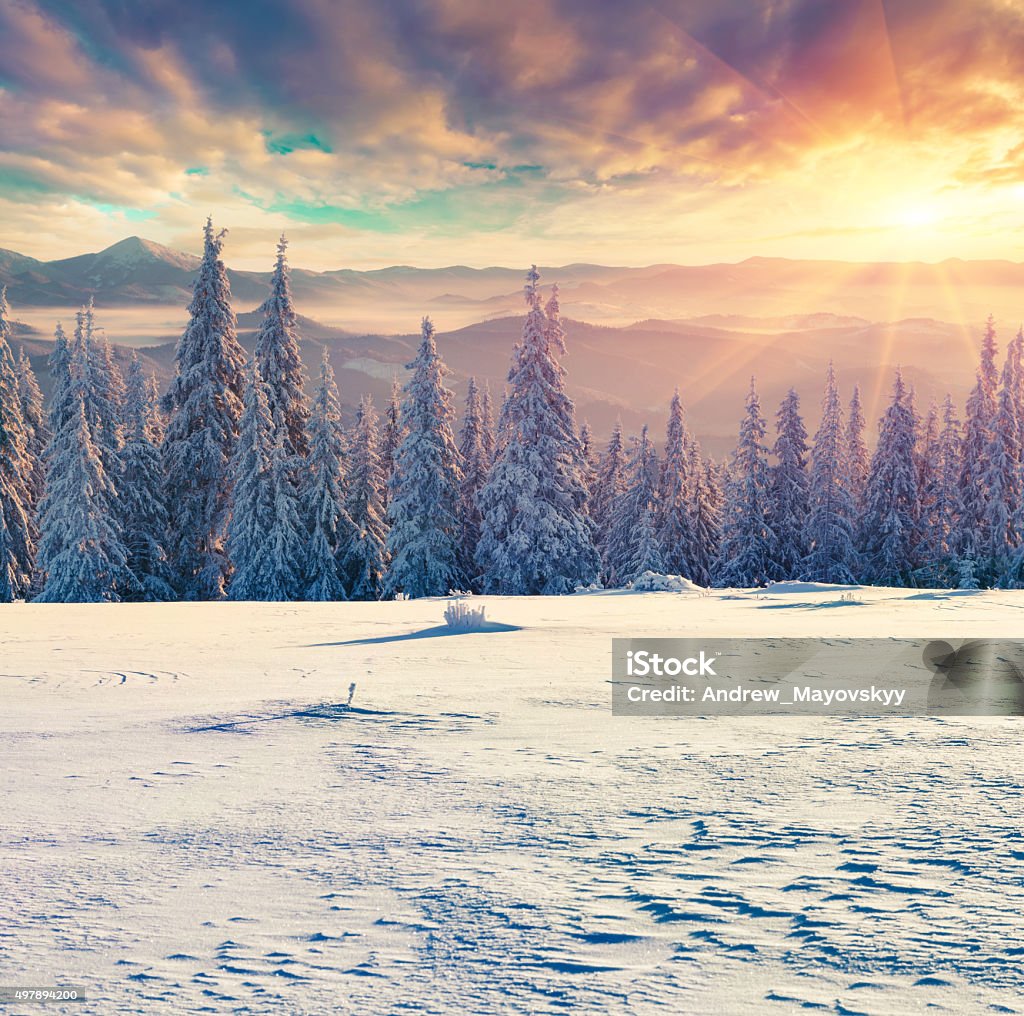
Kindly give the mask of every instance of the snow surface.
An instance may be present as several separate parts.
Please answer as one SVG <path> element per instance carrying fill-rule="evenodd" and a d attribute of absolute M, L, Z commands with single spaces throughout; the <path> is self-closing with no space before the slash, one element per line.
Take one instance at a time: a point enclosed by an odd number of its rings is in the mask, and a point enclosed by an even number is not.
<path fill-rule="evenodd" d="M 611 716 L 609 679 L 612 635 L 1024 636 L 1024 592 L 923 597 L 900 590 L 858 589 L 860 602 L 835 611 L 833 588 L 776 588 L 705 596 L 611 592 L 556 598 L 473 598 L 506 630 L 466 634 L 444 629 L 442 600 L 338 604 L 11 605 L 1 610 L 0 862 L 5 888 L 0 940 L 2 983 L 82 985 L 91 997 L 76 1013 L 616 1013 L 663 1014 L 1024 1012 L 1024 857 L 1019 724 L 1015 719 L 649 718 Z M 354 711 L 342 709 L 355 680 Z"/>

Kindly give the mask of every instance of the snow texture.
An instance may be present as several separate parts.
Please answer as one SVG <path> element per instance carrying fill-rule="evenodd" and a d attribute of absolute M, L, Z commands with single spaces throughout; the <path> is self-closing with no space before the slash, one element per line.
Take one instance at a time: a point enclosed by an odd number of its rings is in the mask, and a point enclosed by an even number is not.
<path fill-rule="evenodd" d="M 280 604 L 7 605 L 0 612 L 3 676 L 0 866 L 8 889 L 0 945 L 4 982 L 78 984 L 89 993 L 87 1005 L 47 1010 L 110 1014 L 277 1013 L 670 1014 L 965 1014 L 1021 1011 L 1024 907 L 1019 724 L 1014 719 L 670 718 L 612 717 L 609 706 L 609 632 L 635 635 L 983 636 L 1017 626 L 1024 593 L 1000 591 L 916 594 L 881 588 L 857 590 L 864 605 L 832 611 L 833 589 L 778 587 L 695 596 L 611 592 L 551 598 L 474 598 L 506 631 L 443 634 L 442 602 Z"/>

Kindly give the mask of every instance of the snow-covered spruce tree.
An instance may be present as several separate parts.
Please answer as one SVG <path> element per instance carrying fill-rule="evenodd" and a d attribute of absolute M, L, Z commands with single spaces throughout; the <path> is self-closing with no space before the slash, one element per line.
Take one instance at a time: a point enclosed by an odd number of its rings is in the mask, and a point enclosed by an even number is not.
<path fill-rule="evenodd" d="M 607 555 L 607 546 L 610 527 L 612 505 L 622 490 L 625 482 L 626 457 L 623 442 L 621 420 L 617 420 L 613 428 L 606 451 L 600 458 L 592 491 L 590 506 L 590 514 L 594 525 L 596 546 L 602 558 L 604 576 L 608 576 Z"/>
<path fill-rule="evenodd" d="M 308 454 L 308 441 L 306 429 L 309 413 L 304 391 L 304 376 L 296 317 L 291 293 L 286 238 L 282 233 L 277 246 L 277 255 L 270 282 L 272 290 L 260 308 L 262 319 L 255 341 L 254 356 L 267 389 L 270 417 L 284 425 L 284 447 L 287 455 L 303 458 Z"/>
<path fill-rule="evenodd" d="M 638 439 L 634 438 L 622 488 L 611 504 L 606 555 L 606 565 L 610 582 L 618 586 L 624 586 L 636 579 L 645 570 L 650 570 L 650 559 L 654 556 L 650 546 L 643 545 L 656 540 L 655 520 L 658 516 L 658 497 L 659 471 L 656 452 L 644 426 Z M 651 525 L 653 531 L 644 533 L 644 519 Z M 657 554 L 658 560 L 663 565 L 662 554 Z"/>
<path fill-rule="evenodd" d="M 234 600 L 281 601 L 296 599 L 301 591 L 303 536 L 298 513 L 298 500 L 291 477 L 295 456 L 286 451 L 287 429 L 284 419 L 271 417 L 269 387 L 263 380 L 254 361 L 250 368 L 236 448 L 231 464 L 234 498 L 232 517 L 228 527 L 226 548 L 234 569 L 228 589 L 229 598 Z"/>
<path fill-rule="evenodd" d="M 134 577 L 133 590 L 123 598 L 151 601 L 171 600 L 174 594 L 170 584 L 170 572 L 164 547 L 168 530 L 168 512 L 165 504 L 162 463 L 154 432 L 155 399 L 150 384 L 144 374 L 137 354 L 133 352 L 128 374 L 124 410 L 124 445 L 121 452 L 122 480 L 119 494 L 122 537 L 127 556 L 127 568 Z"/>
<path fill-rule="evenodd" d="M 859 439 L 859 431 L 848 426 L 844 442 L 842 411 L 833 366 L 830 361 L 827 373 L 820 425 L 814 437 L 809 493 L 809 510 L 807 522 L 808 553 L 802 569 L 804 577 L 810 581 L 844 584 L 854 584 L 859 567 L 855 546 L 856 516 L 855 500 L 850 485 L 857 482 L 847 458 Z M 859 408 L 859 397 L 851 405 L 851 413 L 855 404 Z"/>
<path fill-rule="evenodd" d="M 662 553 L 657 531 L 657 509 L 652 505 L 647 508 L 643 513 L 640 520 L 636 559 L 635 574 L 632 581 L 647 572 L 652 572 L 658 574 L 664 574 L 668 572 Z"/>
<path fill-rule="evenodd" d="M 100 390 L 97 406 L 99 411 L 100 441 L 99 446 L 109 476 L 113 469 L 120 467 L 119 459 L 124 439 L 124 424 L 122 413 L 126 395 L 125 379 L 115 360 L 109 340 L 104 335 L 91 346 L 98 360 L 96 375 Z M 117 478 L 110 476 L 117 488 Z"/>
<path fill-rule="evenodd" d="M 300 511 L 300 504 L 294 477 L 295 456 L 288 451 L 287 429 L 282 419 L 276 425 L 274 437 L 270 450 L 268 478 L 270 491 L 271 523 L 267 538 L 267 557 L 266 568 L 269 574 L 262 598 L 267 600 L 286 601 L 301 599 L 303 593 L 306 535 Z"/>
<path fill-rule="evenodd" d="M 162 448 L 166 479 L 166 501 L 174 515 L 168 550 L 177 589 L 186 600 L 216 599 L 222 596 L 230 567 L 224 548 L 225 527 L 230 516 L 230 463 L 236 441 L 241 405 L 244 355 L 235 335 L 236 319 L 231 309 L 229 284 L 221 255 L 224 232 L 215 235 L 209 219 L 204 229 L 204 252 L 189 308 L 190 320 L 176 348 L 176 373 L 166 398 L 169 419 Z"/>
<path fill-rule="evenodd" d="M 475 579 L 475 551 L 479 540 L 482 520 L 479 504 L 479 494 L 487 478 L 490 468 L 486 447 L 481 394 L 475 377 L 469 377 L 466 401 L 459 437 L 459 449 L 462 471 L 460 498 L 461 533 L 460 544 L 460 560 L 463 573 L 474 590 L 479 586 Z"/>
<path fill-rule="evenodd" d="M 1024 458 L 1024 326 L 1018 330 L 1011 343 L 1015 348 L 1014 356 L 1018 365 L 1014 385 L 1013 399 L 1016 417 L 1019 425 L 1018 444 L 1022 450 L 1022 458 Z"/>
<path fill-rule="evenodd" d="M 692 510 L 693 544 L 690 579 L 700 585 L 710 587 L 714 581 L 714 570 L 720 552 L 722 521 L 722 495 L 716 475 L 710 462 L 704 462 L 699 445 L 694 437 L 691 446 L 691 474 L 694 478 Z"/>
<path fill-rule="evenodd" d="M 26 430 L 27 451 L 30 465 L 28 488 L 29 496 L 29 511 L 33 519 L 45 489 L 45 453 L 49 440 L 50 433 L 41 390 L 24 348 L 20 348 L 17 363 L 18 389 L 22 415 Z"/>
<path fill-rule="evenodd" d="M 77 401 L 73 396 L 71 381 L 71 348 L 62 325 L 57 323 L 54 334 L 54 345 L 48 360 L 51 392 L 47 416 L 50 438 L 64 427 L 77 410 Z"/>
<path fill-rule="evenodd" d="M 767 516 L 768 525 L 773 534 L 771 558 L 771 577 L 780 580 L 800 578 L 808 548 L 807 537 L 807 524 L 809 509 L 809 480 L 807 464 L 807 434 L 800 412 L 799 396 L 791 387 L 776 414 L 776 441 L 773 448 L 776 463 L 771 470 L 769 509 Z"/>
<path fill-rule="evenodd" d="M 390 482 L 394 472 L 397 452 L 403 438 L 401 398 L 402 389 L 397 377 L 393 377 L 389 400 L 384 416 L 384 422 L 380 445 L 381 466 L 385 482 L 384 493 L 386 506 L 390 499 Z"/>
<path fill-rule="evenodd" d="M 388 551 L 391 563 L 384 583 L 387 596 L 403 593 L 410 598 L 443 596 L 466 585 L 461 565 L 460 522 L 462 470 L 453 432 L 454 413 L 452 395 L 443 382 L 449 372 L 437 350 L 433 323 L 425 316 L 421 329 L 421 343 L 416 357 L 407 367 L 413 373 L 403 389 L 401 425 L 404 435 L 395 456 L 395 467 L 390 483 Z"/>
<path fill-rule="evenodd" d="M 541 307 L 536 266 L 528 273 L 525 291 L 527 311 L 520 343 L 516 347 L 508 377 L 509 391 L 503 410 L 498 450 L 488 480 L 481 492 L 482 532 L 476 558 L 486 592 L 510 594 L 562 594 L 597 581 L 599 565 L 580 472 L 580 447 L 573 420 L 573 405 L 564 389 L 564 371 L 556 355 L 565 351 L 560 326 Z"/>
<path fill-rule="evenodd" d="M 924 492 L 931 487 L 934 473 L 936 469 L 939 428 L 938 408 L 933 399 L 917 432 L 917 444 L 915 448 L 915 461 L 922 520 L 927 517 L 929 509 L 928 500 Z"/>
<path fill-rule="evenodd" d="M 57 436 L 68 433 L 75 420 L 81 399 L 81 392 L 73 386 L 71 374 L 71 346 L 62 326 L 58 321 L 54 334 L 54 345 L 48 360 L 51 393 L 47 415 L 49 438 L 43 458 L 44 474 L 44 492 L 37 508 L 37 525 L 41 531 L 46 528 L 45 519 L 48 509 L 47 495 L 53 481 L 50 477 L 50 463 L 57 452 Z M 34 579 L 34 586 L 37 592 L 45 581 L 45 548 L 40 544 Z M 57 553 L 59 533 L 57 527 L 50 527 L 49 550 L 50 555 Z"/>
<path fill-rule="evenodd" d="M 112 350 L 105 336 L 97 334 L 94 304 L 92 298 L 76 315 L 76 327 L 71 348 L 73 403 L 82 397 L 91 438 L 100 456 L 110 489 L 108 497 L 112 511 L 116 512 L 116 493 L 119 485 L 121 469 L 120 453 L 123 440 L 123 426 L 121 415 L 125 391 L 123 378 L 114 360 Z"/>
<path fill-rule="evenodd" d="M 557 393 L 552 406 L 559 430 L 570 436 L 565 449 L 573 458 L 570 489 L 578 512 L 585 516 L 589 531 L 591 548 L 593 549 L 593 526 L 589 516 L 589 493 L 585 480 L 587 468 L 576 422 L 574 401 L 564 392 L 565 369 L 553 358 L 567 353 L 565 331 L 561 321 L 558 284 L 554 284 L 549 298 L 544 308 L 547 346 L 555 368 L 552 372 L 553 390 Z"/>
<path fill-rule="evenodd" d="M 387 523 L 384 502 L 384 480 L 378 448 L 378 417 L 371 398 L 367 395 L 361 400 L 354 429 L 349 445 L 349 488 L 346 508 L 357 532 L 355 542 L 346 549 L 342 569 L 350 598 L 365 600 L 381 599 L 383 582 L 388 563 L 387 549 Z"/>
<path fill-rule="evenodd" d="M 1021 471 L 1020 421 L 1017 416 L 1021 366 L 1019 345 L 1012 341 L 1008 346 L 997 397 L 997 406 L 992 425 L 986 459 L 988 468 L 984 481 L 987 496 L 983 524 L 984 543 L 982 547 L 983 574 L 986 584 L 1004 586 L 1013 581 L 1008 573 L 1021 536 L 1016 524 L 1022 494 Z"/>
<path fill-rule="evenodd" d="M 855 385 L 850 399 L 846 431 L 845 467 L 845 485 L 855 510 L 859 510 L 862 503 L 869 469 L 870 457 L 864 438 L 866 423 L 863 411 L 859 384 Z"/>
<path fill-rule="evenodd" d="M 482 438 L 486 460 L 489 465 L 493 463 L 496 452 L 496 444 L 495 425 L 489 381 L 485 381 L 482 392 L 481 403 Z"/>
<path fill-rule="evenodd" d="M 947 393 L 942 410 L 942 422 L 930 456 L 931 462 L 921 494 L 922 509 L 921 540 L 918 549 L 919 566 L 918 571 L 919 584 L 927 586 L 948 587 L 957 584 L 960 572 L 957 559 L 957 529 L 960 511 L 959 483 L 961 468 L 961 444 L 960 425 L 951 396 Z"/>
<path fill-rule="evenodd" d="M 331 601 L 348 599 L 341 567 L 360 536 L 345 507 L 347 488 L 344 446 L 340 423 L 340 402 L 334 373 L 325 347 L 322 357 L 318 381 L 314 393 L 309 425 L 310 448 L 305 483 L 300 494 L 309 534 L 306 545 L 304 599 L 312 601 Z"/>
<path fill-rule="evenodd" d="M 980 562 L 985 555 L 986 521 L 988 510 L 988 495 L 989 455 L 997 406 L 997 385 L 996 346 L 994 318 L 990 315 L 987 321 L 982 343 L 975 384 L 968 397 L 964 430 L 961 481 L 962 512 L 961 521 L 961 557 Z"/>
<path fill-rule="evenodd" d="M 919 495 L 914 450 L 916 443 L 916 420 L 911 398 L 901 372 L 897 369 L 891 401 L 880 422 L 878 443 L 872 459 L 866 491 L 862 535 L 865 581 L 877 585 L 906 586 L 916 586 L 916 551 L 919 538 Z"/>
<path fill-rule="evenodd" d="M 31 522 L 25 489 L 20 479 L 20 472 L 27 467 L 27 460 L 20 448 L 20 442 L 17 436 L 18 421 L 1 388 L 0 390 L 0 602 L 8 602 L 26 596 L 31 586 L 34 563 L 33 527 Z"/>
<path fill-rule="evenodd" d="M 731 459 L 723 512 L 722 537 L 717 568 L 717 583 L 722 586 L 748 587 L 765 585 L 771 577 L 771 551 L 775 537 L 767 522 L 766 514 L 770 493 L 770 474 L 764 442 L 766 428 L 754 379 L 752 378 L 746 402 L 746 412 L 740 427 L 739 441 Z"/>
<path fill-rule="evenodd" d="M 48 463 L 48 485 L 42 508 L 40 555 L 45 582 L 38 600 L 42 602 L 115 602 L 120 599 L 120 591 L 133 587 L 127 567 L 127 555 L 116 520 L 111 517 L 109 508 L 113 495 L 87 421 L 82 393 L 78 388 L 76 412 L 53 437 Z"/>
<path fill-rule="evenodd" d="M 254 360 L 248 369 L 238 436 L 230 465 L 233 497 L 232 511 L 225 545 L 233 569 L 228 590 L 229 598 L 237 600 L 262 600 L 268 574 L 266 566 L 267 538 L 271 523 L 272 508 L 269 483 L 270 447 L 274 437 L 274 428 L 269 408 L 269 392 L 259 373 L 258 365 Z"/>
<path fill-rule="evenodd" d="M 664 454 L 661 466 L 657 503 L 658 509 L 656 522 L 657 536 L 664 572 L 694 579 L 694 545 L 693 510 L 696 478 L 692 474 L 692 439 L 687 429 L 678 387 L 671 399 Z"/>
<path fill-rule="evenodd" d="M 151 408 L 149 424 L 149 432 L 151 440 L 158 449 L 162 446 L 166 430 L 166 419 L 162 406 L 162 400 L 160 396 L 160 387 L 155 373 L 151 372 L 145 379 L 147 394 Z"/>
<path fill-rule="evenodd" d="M 579 436 L 581 453 L 581 474 L 587 497 L 588 509 L 592 502 L 592 497 L 596 482 L 598 459 L 596 454 L 593 434 L 589 422 L 584 421 L 581 427 Z"/>
<path fill-rule="evenodd" d="M 30 589 L 35 564 L 36 542 L 31 481 L 33 465 L 30 455 L 30 436 L 22 411 L 18 369 L 9 343 L 12 333 L 5 287 L 0 287 L 0 530 L 2 542 L 0 562 L 0 603 L 25 596 Z"/>

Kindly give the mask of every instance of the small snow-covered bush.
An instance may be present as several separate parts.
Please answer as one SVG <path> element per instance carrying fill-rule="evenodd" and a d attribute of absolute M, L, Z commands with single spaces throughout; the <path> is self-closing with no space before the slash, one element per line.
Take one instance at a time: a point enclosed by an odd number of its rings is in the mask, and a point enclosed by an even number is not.
<path fill-rule="evenodd" d="M 462 600 L 457 600 L 447 606 L 444 613 L 445 622 L 450 628 L 467 631 L 478 630 L 485 624 L 485 607 L 471 609 Z"/>
<path fill-rule="evenodd" d="M 634 591 L 641 592 L 670 592 L 704 594 L 707 590 L 681 575 L 669 575 L 650 571 L 646 571 L 636 578 L 628 587 Z"/>

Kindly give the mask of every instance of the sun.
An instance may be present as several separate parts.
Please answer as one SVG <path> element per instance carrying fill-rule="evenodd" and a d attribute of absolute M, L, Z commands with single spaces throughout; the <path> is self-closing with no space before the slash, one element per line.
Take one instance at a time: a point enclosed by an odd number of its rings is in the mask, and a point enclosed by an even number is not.
<path fill-rule="evenodd" d="M 895 218 L 895 224 L 905 228 L 924 228 L 932 226 L 939 222 L 942 216 L 938 208 L 933 204 L 920 203 L 922 204 L 910 204 L 899 211 Z"/>

